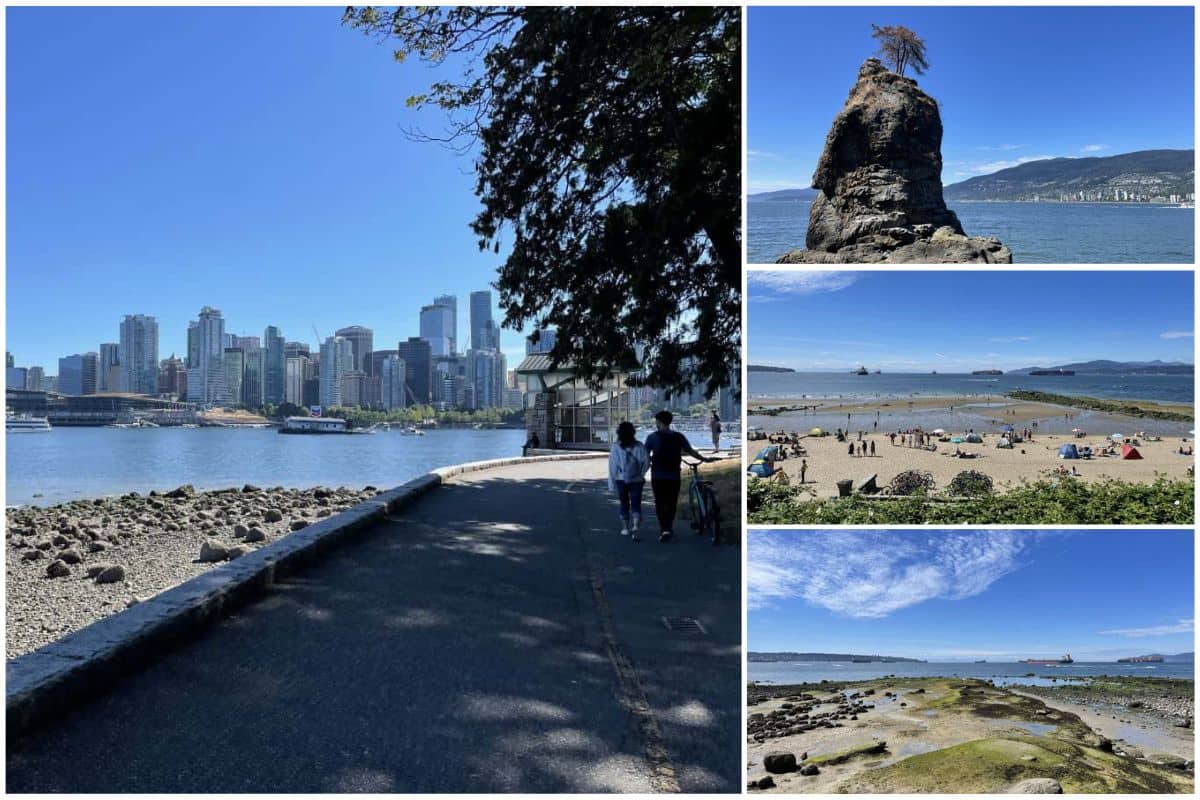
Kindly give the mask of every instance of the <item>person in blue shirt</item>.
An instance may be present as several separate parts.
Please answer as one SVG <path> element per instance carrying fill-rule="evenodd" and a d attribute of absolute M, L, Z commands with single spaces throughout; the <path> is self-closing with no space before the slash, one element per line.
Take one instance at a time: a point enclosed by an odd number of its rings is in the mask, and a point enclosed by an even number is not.
<path fill-rule="evenodd" d="M 647 437 L 644 446 L 650 458 L 651 476 L 651 486 L 653 490 L 656 514 L 661 532 L 660 541 L 668 541 L 672 536 L 681 485 L 681 460 L 684 453 L 703 462 L 710 462 L 718 459 L 704 457 L 694 449 L 683 434 L 670 428 L 674 416 L 667 410 L 662 410 L 655 415 L 657 429 Z"/>

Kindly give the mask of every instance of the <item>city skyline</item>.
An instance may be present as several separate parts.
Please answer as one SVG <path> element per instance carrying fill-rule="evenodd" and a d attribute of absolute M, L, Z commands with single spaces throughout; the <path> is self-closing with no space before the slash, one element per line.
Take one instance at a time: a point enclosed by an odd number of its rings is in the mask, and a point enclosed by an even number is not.
<path fill-rule="evenodd" d="M 1016 369 L 1054 366 L 1097 359 L 1194 362 L 1193 274 L 1189 271 L 1005 272 L 898 271 L 830 272 L 778 270 L 748 273 L 748 363 L 787 367 L 803 371 L 840 371 L 862 365 L 887 372 L 958 373 L 982 369 Z M 1154 313 L 1124 313 L 1131 303 L 1153 302 Z"/>
<path fill-rule="evenodd" d="M 904 25 L 925 39 L 930 66 L 925 75 L 909 75 L 939 103 L 944 128 L 942 180 L 946 185 L 1044 158 L 1102 156 L 1152 149 L 1189 149 L 1194 147 L 1194 13 L 1191 7 L 973 7 L 857 7 L 751 8 L 747 21 L 747 167 L 749 193 L 809 187 L 830 125 L 854 83 L 859 65 L 878 50 L 870 25 Z M 798 78 L 795 66 L 795 42 L 805 41 L 806 65 Z M 1021 108 L 1021 114 L 996 114 L 999 108 Z"/>
<path fill-rule="evenodd" d="M 1077 661 L 1104 660 L 1154 653 L 1174 654 L 1193 650 L 1193 535 L 1190 530 L 972 531 L 857 530 L 819 531 L 753 531 L 748 542 L 748 650 L 872 654 L 940 660 L 1055 658 L 1069 652 Z"/>
<path fill-rule="evenodd" d="M 314 347 L 340 327 L 356 324 L 372 327 L 377 341 L 394 344 L 418 333 L 420 307 L 447 293 L 462 298 L 493 283 L 505 253 L 480 252 L 469 224 L 479 209 L 469 157 L 404 137 L 403 127 L 439 128 L 442 113 L 407 110 L 403 98 L 428 89 L 429 69 L 396 63 L 387 47 L 372 47 L 358 32 L 342 27 L 339 8 L 156 8 L 9 9 L 8 20 L 8 157 L 7 348 L 22 366 L 42 365 L 51 372 L 58 358 L 116 340 L 120 317 L 138 312 L 158 318 L 161 357 L 186 354 L 186 326 L 203 304 L 222 309 L 231 334 L 259 336 L 269 324 Z M 503 331 L 501 343 L 510 364 L 523 357 L 525 331 Z M 469 341 L 460 323 L 457 342 Z M 288 48 L 269 47 L 283 37 Z"/>

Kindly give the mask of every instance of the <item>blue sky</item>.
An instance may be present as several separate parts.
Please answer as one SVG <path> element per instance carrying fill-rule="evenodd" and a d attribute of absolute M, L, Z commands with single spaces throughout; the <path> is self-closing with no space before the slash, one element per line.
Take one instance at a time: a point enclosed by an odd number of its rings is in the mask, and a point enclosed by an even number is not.
<path fill-rule="evenodd" d="M 205 303 L 223 310 L 229 332 L 261 336 L 265 325 L 278 325 L 287 338 L 315 343 L 314 324 L 324 337 L 351 323 L 372 327 L 379 350 L 418 333 L 419 308 L 441 292 L 459 295 L 459 341 L 466 345 L 468 291 L 488 288 L 504 255 L 480 254 L 468 226 L 478 209 L 470 161 L 434 145 L 408 142 L 400 130 L 415 123 L 439 132 L 444 117 L 433 111 L 421 117 L 405 108 L 405 98 L 457 73 L 394 63 L 390 49 L 340 25 L 341 8 L 168 8 L 164 9 L 10 8 L 7 12 L 7 346 L 21 366 L 42 365 L 53 375 L 60 355 L 96 349 L 101 341 L 117 341 L 119 319 L 126 313 L 152 313 L 160 323 L 160 357 L 185 351 L 187 323 Z M 525 349 L 522 337 L 505 329 L 501 339 L 512 366 Z"/>
<path fill-rule="evenodd" d="M 748 362 L 790 367 L 802 371 L 843 371 L 863 362 L 886 372 L 964 372 L 982 368 L 1015 369 L 1101 359 L 1137 361 L 1194 361 L 1193 273 L 1178 271 L 1113 271 L 1071 272 L 944 271 L 930 272 L 880 271 L 849 272 L 779 270 L 748 273 Z"/>
<path fill-rule="evenodd" d="M 916 80 L 940 104 L 943 124 L 944 182 L 948 184 L 1039 158 L 1108 155 L 1146 149 L 1186 149 L 1194 146 L 1193 8 L 1187 7 L 938 8 L 805 7 L 801 8 L 751 8 L 748 18 L 748 179 L 751 192 L 808 187 L 828 129 L 854 83 L 859 65 L 878 50 L 870 25 L 902 24 L 925 39 L 930 69 Z"/>
<path fill-rule="evenodd" d="M 1077 660 L 1104 660 L 1156 652 L 1168 654 L 1193 650 L 1193 535 L 1191 531 L 1124 530 L 1120 531 L 804 531 L 752 531 L 748 545 L 748 644 L 751 651 L 847 652 L 920 658 L 1014 660 L 1030 657 L 1057 657 L 1068 651 Z"/>

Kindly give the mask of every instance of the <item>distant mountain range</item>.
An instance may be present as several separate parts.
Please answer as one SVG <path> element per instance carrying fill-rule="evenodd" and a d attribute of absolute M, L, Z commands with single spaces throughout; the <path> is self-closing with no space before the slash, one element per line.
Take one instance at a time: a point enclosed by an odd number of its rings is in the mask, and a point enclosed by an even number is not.
<path fill-rule="evenodd" d="M 804 189 L 789 189 L 751 194 L 747 194 L 747 201 L 752 202 L 783 202 L 812 201 L 819 192 L 811 187 Z"/>
<path fill-rule="evenodd" d="M 747 366 L 748 372 L 786 373 L 793 373 L 797 371 L 791 368 L 765 365 L 759 365 L 751 364 Z"/>
<path fill-rule="evenodd" d="M 1058 369 L 1071 370 L 1077 373 L 1088 374 L 1153 374 L 1157 375 L 1168 374 L 1178 374 L 1183 375 L 1194 374 L 1194 365 L 1183 362 L 1165 362 L 1158 360 L 1142 362 L 1120 362 L 1108 360 L 1094 360 L 1092 361 L 1066 364 L 1049 367 L 1030 367 L 1013 370 L 1009 370 L 1007 374 L 1029 374 L 1032 370 Z"/>
<path fill-rule="evenodd" d="M 925 663 L 919 659 L 874 655 L 780 652 L 767 652 L 763 653 L 749 652 L 746 659 L 750 662 L 762 663 L 800 661 L 816 662 L 867 661 L 874 662 Z"/>
<path fill-rule="evenodd" d="M 1029 162 L 944 187 L 945 201 L 991 201 L 1074 200 L 1168 202 L 1172 195 L 1179 196 L 1194 193 L 1194 150 L 1147 150 L 1105 157 L 1073 158 L 1055 158 Z"/>

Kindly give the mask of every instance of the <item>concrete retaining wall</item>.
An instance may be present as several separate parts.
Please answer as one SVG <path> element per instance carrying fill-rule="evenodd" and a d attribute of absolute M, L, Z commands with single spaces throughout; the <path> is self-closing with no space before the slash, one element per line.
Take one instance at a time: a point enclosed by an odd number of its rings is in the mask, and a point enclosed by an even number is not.
<path fill-rule="evenodd" d="M 71 707 L 102 692 L 122 677 L 138 670 L 172 646 L 192 638 L 206 626 L 256 597 L 274 582 L 319 560 L 327 553 L 454 476 L 499 467 L 536 462 L 598 458 L 596 453 L 488 460 L 440 468 L 286 536 L 265 547 L 210 570 L 130 608 L 96 622 L 35 651 L 6 662 L 6 720 L 9 740 L 67 712 Z"/>

